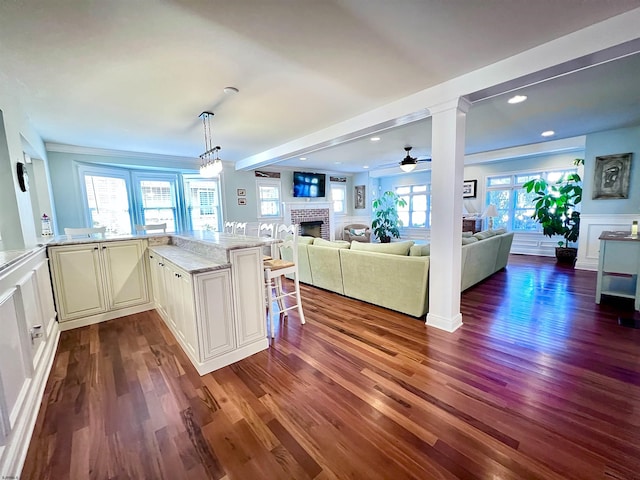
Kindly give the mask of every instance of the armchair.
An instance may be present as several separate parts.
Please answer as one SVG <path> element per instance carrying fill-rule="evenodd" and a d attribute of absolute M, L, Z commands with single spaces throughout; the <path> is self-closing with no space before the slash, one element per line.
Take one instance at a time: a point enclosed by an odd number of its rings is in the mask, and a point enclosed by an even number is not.
<path fill-rule="evenodd" d="M 349 224 L 344 227 L 343 235 L 343 239 L 350 242 L 355 241 L 369 243 L 371 240 L 371 231 L 369 226 L 364 224 Z"/>

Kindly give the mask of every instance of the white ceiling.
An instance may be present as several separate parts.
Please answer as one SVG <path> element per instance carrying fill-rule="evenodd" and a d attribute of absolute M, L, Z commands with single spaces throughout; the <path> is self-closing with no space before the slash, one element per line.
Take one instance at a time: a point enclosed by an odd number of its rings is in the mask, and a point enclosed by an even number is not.
<path fill-rule="evenodd" d="M 0 3 L 0 89 L 3 75 L 16 81 L 18 96 L 33 126 L 45 141 L 79 146 L 193 157 L 205 150 L 199 113 L 206 109 L 216 113 L 212 123 L 214 142 L 222 146 L 222 157 L 229 161 L 241 160 L 563 36 L 640 6 L 640 0 L 593 1 L 573 0 L 486 0 L 475 2 L 467 0 L 212 0 L 106 0 L 5 0 Z M 475 102 L 468 116 L 467 153 L 536 142 L 542 129 L 555 129 L 559 138 L 640 123 L 639 92 L 640 60 L 635 56 L 527 88 L 528 101 L 513 108 L 501 97 Z M 404 144 L 414 145 L 414 155 L 430 154 L 430 123 L 429 119 L 380 133 L 383 140 L 374 145 L 366 138 L 310 154 L 306 164 L 286 160 L 282 165 L 352 172 L 401 160 Z M 222 93 L 225 86 L 236 86 L 241 92 L 231 97 Z"/>

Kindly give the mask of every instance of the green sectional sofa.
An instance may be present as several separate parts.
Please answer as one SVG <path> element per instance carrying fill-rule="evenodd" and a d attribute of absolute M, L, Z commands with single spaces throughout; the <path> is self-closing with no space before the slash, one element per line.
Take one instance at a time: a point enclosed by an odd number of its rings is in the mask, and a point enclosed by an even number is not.
<path fill-rule="evenodd" d="M 310 237 L 299 237 L 298 248 L 300 281 L 324 289 L 417 317 L 425 315 L 428 311 L 430 250 L 429 245 L 415 245 L 412 241 L 396 242 L 385 244 L 337 241 L 333 242 Z M 501 230 L 479 232 L 472 236 L 463 236 L 461 289 L 465 290 L 505 267 L 506 267 L 514 233 Z M 285 259 L 292 254 L 283 249 L 282 255 Z"/>

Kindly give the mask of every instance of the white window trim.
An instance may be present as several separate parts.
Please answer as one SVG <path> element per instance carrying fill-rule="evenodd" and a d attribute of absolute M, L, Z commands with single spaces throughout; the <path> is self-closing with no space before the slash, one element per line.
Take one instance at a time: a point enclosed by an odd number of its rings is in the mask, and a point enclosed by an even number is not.
<path fill-rule="evenodd" d="M 330 188 L 329 186 L 331 196 L 330 198 L 333 210 L 333 205 L 334 201 L 332 196 L 332 192 L 331 192 L 333 188 L 338 188 L 343 190 L 344 194 L 344 212 L 338 212 L 334 210 L 334 216 L 347 216 L 349 208 L 347 187 L 346 183 L 330 182 Z"/>
<path fill-rule="evenodd" d="M 94 165 L 78 164 L 78 172 L 83 202 L 82 207 L 85 226 L 92 227 L 92 221 L 90 209 L 88 207 L 88 197 L 86 188 L 85 175 L 111 177 L 125 180 L 128 198 L 130 225 L 130 233 L 134 233 L 135 216 L 136 212 L 132 210 L 132 205 L 135 205 L 133 196 L 131 176 L 129 170 L 115 167 L 100 165 Z"/>
<path fill-rule="evenodd" d="M 483 204 L 482 211 L 484 212 L 488 206 L 488 200 L 489 192 L 497 190 L 503 190 L 508 189 L 514 192 L 521 188 L 522 184 L 515 184 L 515 177 L 519 175 L 530 175 L 541 174 L 546 179 L 550 173 L 572 170 L 575 169 L 578 174 L 583 178 L 583 171 L 581 166 L 573 166 L 559 166 L 540 169 L 517 170 L 497 173 L 485 176 L 483 185 L 484 189 Z M 516 198 L 512 195 L 509 213 L 510 215 L 507 230 L 518 233 L 518 235 L 538 235 L 542 233 L 542 227 L 538 224 L 538 230 L 534 231 L 530 230 L 513 229 L 513 214 L 515 210 L 514 202 Z M 507 185 L 488 186 L 489 178 L 498 178 L 501 177 L 510 177 L 512 182 Z"/>
<path fill-rule="evenodd" d="M 283 215 L 282 194 L 282 185 L 280 179 L 268 178 L 256 178 L 256 186 L 257 212 L 257 219 L 282 219 Z M 262 208 L 261 207 L 260 187 L 262 186 L 274 186 L 278 188 L 279 195 L 278 196 L 278 215 L 261 215 Z"/>
<path fill-rule="evenodd" d="M 426 194 L 427 198 L 426 217 L 425 221 L 426 225 L 423 227 L 418 227 L 406 225 L 403 225 L 402 229 L 409 230 L 411 229 L 416 230 L 430 229 L 431 227 L 430 223 L 432 203 L 431 183 L 414 183 L 416 184 L 402 185 L 396 185 L 394 188 L 394 193 L 399 196 L 409 196 L 408 209 L 410 220 L 413 214 L 411 198 L 413 196 Z M 426 192 L 413 192 L 413 187 L 417 186 L 426 186 Z M 398 194 L 397 189 L 409 187 L 411 191 L 407 194 Z"/>

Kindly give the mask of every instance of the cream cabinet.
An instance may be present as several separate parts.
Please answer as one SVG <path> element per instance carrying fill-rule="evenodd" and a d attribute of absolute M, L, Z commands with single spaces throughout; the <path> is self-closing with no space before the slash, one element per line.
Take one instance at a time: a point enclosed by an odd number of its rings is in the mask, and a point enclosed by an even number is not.
<path fill-rule="evenodd" d="M 229 269 L 225 269 L 198 276 L 196 293 L 198 314 L 198 318 L 208 320 L 198 322 L 198 333 L 200 340 L 200 357 L 203 362 L 230 352 L 236 348 L 236 341 L 234 329 L 231 287 L 231 277 Z"/>
<path fill-rule="evenodd" d="M 166 315 L 165 309 L 166 305 L 166 293 L 163 266 L 164 268 L 164 259 L 160 256 L 149 251 L 148 254 L 148 258 L 151 281 L 151 289 L 152 299 L 156 307 L 160 312 L 163 317 Z"/>
<path fill-rule="evenodd" d="M 143 240 L 125 240 L 119 241 L 49 247 L 49 251 L 56 303 L 61 323 L 77 320 L 70 328 L 90 324 L 143 310 L 130 308 L 150 303 L 149 299 L 146 264 L 144 254 L 146 245 Z"/>
<path fill-rule="evenodd" d="M 251 342 L 250 336 L 261 329 L 251 323 L 248 328 L 237 328 L 238 319 L 234 310 L 234 298 L 232 282 L 232 268 L 218 269 L 201 273 L 191 274 L 151 249 L 149 253 L 152 287 L 157 310 L 200 374 L 204 374 L 227 365 L 267 347 L 266 332 L 263 328 L 261 341 Z"/>
<path fill-rule="evenodd" d="M 229 269 L 193 274 L 187 272 L 162 256 L 150 250 L 149 257 L 153 292 L 157 310 L 178 341 L 197 367 L 211 359 L 234 350 L 236 346 L 233 317 L 231 281 Z"/>
<path fill-rule="evenodd" d="M 168 261 L 163 259 L 163 276 L 165 291 L 164 299 L 165 303 L 164 309 L 165 315 L 165 319 L 182 345 L 189 355 L 194 357 L 199 358 L 196 332 L 196 324 L 193 285 L 192 276 L 180 268 Z"/>

